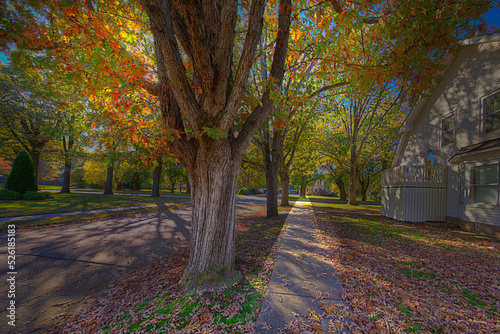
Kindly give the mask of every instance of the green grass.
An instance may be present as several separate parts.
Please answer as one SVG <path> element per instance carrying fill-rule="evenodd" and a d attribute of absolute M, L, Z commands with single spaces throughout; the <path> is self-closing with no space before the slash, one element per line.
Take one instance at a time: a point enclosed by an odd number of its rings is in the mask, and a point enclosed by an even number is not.
<path fill-rule="evenodd" d="M 353 209 L 371 207 L 380 207 L 380 202 L 370 201 L 362 201 L 358 199 L 358 205 L 356 206 L 347 204 L 347 201 L 332 197 L 308 195 L 306 198 L 309 200 L 314 207 L 323 207 L 341 209 Z M 295 201 L 299 199 L 299 195 L 289 195 L 290 201 Z"/>
<path fill-rule="evenodd" d="M 125 195 L 113 196 L 107 196 L 99 194 L 64 194 L 54 193 L 50 199 L 39 201 L 28 201 L 24 200 L 12 201 L 0 201 L 0 218 L 44 214 L 68 212 L 115 208 L 124 207 L 133 207 L 157 204 L 184 202 L 190 200 L 182 197 L 166 197 L 156 198 L 144 196 Z"/>
<path fill-rule="evenodd" d="M 113 190 L 113 192 L 118 193 L 143 194 L 151 194 L 151 189 L 141 189 L 136 191 L 129 189 L 124 189 L 120 190 Z M 70 191 L 93 192 L 99 192 L 101 193 L 105 190 L 97 188 L 77 188 L 71 187 Z M 174 196 L 179 195 L 190 195 L 189 193 L 183 192 L 179 192 L 177 191 L 173 193 L 168 190 L 160 190 L 160 194 L 165 195 L 170 195 Z M 48 190 L 54 190 L 61 191 L 61 186 L 38 185 L 41 191 Z"/>

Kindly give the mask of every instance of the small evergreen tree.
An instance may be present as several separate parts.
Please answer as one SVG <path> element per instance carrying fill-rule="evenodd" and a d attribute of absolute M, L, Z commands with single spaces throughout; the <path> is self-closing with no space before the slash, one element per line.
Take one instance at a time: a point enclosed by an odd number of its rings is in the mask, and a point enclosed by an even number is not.
<path fill-rule="evenodd" d="M 29 191 L 38 191 L 38 186 L 36 181 L 34 165 L 31 157 L 27 151 L 23 150 L 18 154 L 13 163 L 12 169 L 6 181 L 5 189 L 18 192 L 23 194 Z"/>

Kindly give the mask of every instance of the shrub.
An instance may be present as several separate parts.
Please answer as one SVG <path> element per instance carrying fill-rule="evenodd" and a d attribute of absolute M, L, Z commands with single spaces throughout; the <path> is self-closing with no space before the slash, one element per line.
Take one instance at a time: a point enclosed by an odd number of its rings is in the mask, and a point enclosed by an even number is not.
<path fill-rule="evenodd" d="M 0 200 L 16 200 L 21 198 L 21 194 L 19 192 L 3 189 L 1 189 L 0 192 Z"/>
<path fill-rule="evenodd" d="M 7 190 L 15 191 L 19 193 L 23 194 L 28 191 L 35 191 L 38 189 L 37 184 L 33 162 L 29 153 L 24 150 L 18 154 L 13 163 L 12 169 L 6 181 L 5 188 Z"/>
<path fill-rule="evenodd" d="M 22 195 L 23 199 L 28 200 L 44 200 L 50 198 L 51 194 L 47 192 L 40 192 L 34 191 L 30 191 L 28 192 L 27 192 Z"/>

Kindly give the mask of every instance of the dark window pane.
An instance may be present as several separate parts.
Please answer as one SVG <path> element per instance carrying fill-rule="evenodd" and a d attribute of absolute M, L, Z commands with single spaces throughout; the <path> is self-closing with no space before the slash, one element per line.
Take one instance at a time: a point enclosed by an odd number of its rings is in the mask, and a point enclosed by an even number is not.
<path fill-rule="evenodd" d="M 449 131 L 451 132 L 444 132 L 443 135 L 443 146 L 445 146 L 449 144 L 452 144 L 454 141 L 453 135 L 453 131 Z"/>
<path fill-rule="evenodd" d="M 498 189 L 497 185 L 493 185 L 495 186 L 474 186 L 474 203 L 480 203 L 492 205 L 496 205 L 498 200 Z"/>
<path fill-rule="evenodd" d="M 500 91 L 494 95 L 484 100 L 484 122 L 485 122 L 484 126 L 485 132 L 487 132 L 495 130 L 500 129 Z"/>
<path fill-rule="evenodd" d="M 478 185 L 496 184 L 498 183 L 498 179 L 497 164 L 492 164 L 488 165 L 475 167 L 474 166 L 472 171 L 473 173 L 473 184 Z"/>

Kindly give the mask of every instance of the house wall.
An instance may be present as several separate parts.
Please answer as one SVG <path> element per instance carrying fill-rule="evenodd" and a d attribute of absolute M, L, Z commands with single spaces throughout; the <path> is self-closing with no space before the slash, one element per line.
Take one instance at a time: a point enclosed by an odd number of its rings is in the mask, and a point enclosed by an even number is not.
<path fill-rule="evenodd" d="M 425 165 L 426 151 L 431 148 L 435 150 L 435 165 L 448 166 L 448 177 L 446 215 L 466 221 L 477 222 L 487 224 L 500 225 L 500 208 L 496 207 L 469 203 L 470 190 L 465 189 L 465 203 L 460 203 L 460 191 L 459 165 L 449 164 L 449 160 L 461 147 L 500 137 L 500 130 L 485 134 L 482 127 L 481 103 L 482 99 L 500 90 L 500 41 L 468 45 L 458 54 L 444 76 L 443 80 L 435 89 L 413 124 L 413 129 L 406 138 L 406 142 L 402 143 L 404 147 L 399 165 Z M 453 113 L 455 117 L 455 132 L 454 143 L 442 147 L 441 119 Z M 475 161 L 468 162 L 461 165 L 465 170 L 466 188 L 470 185 L 472 165 L 482 164 L 493 159 L 500 159 L 497 152 L 496 157 L 487 155 L 478 156 Z"/>

